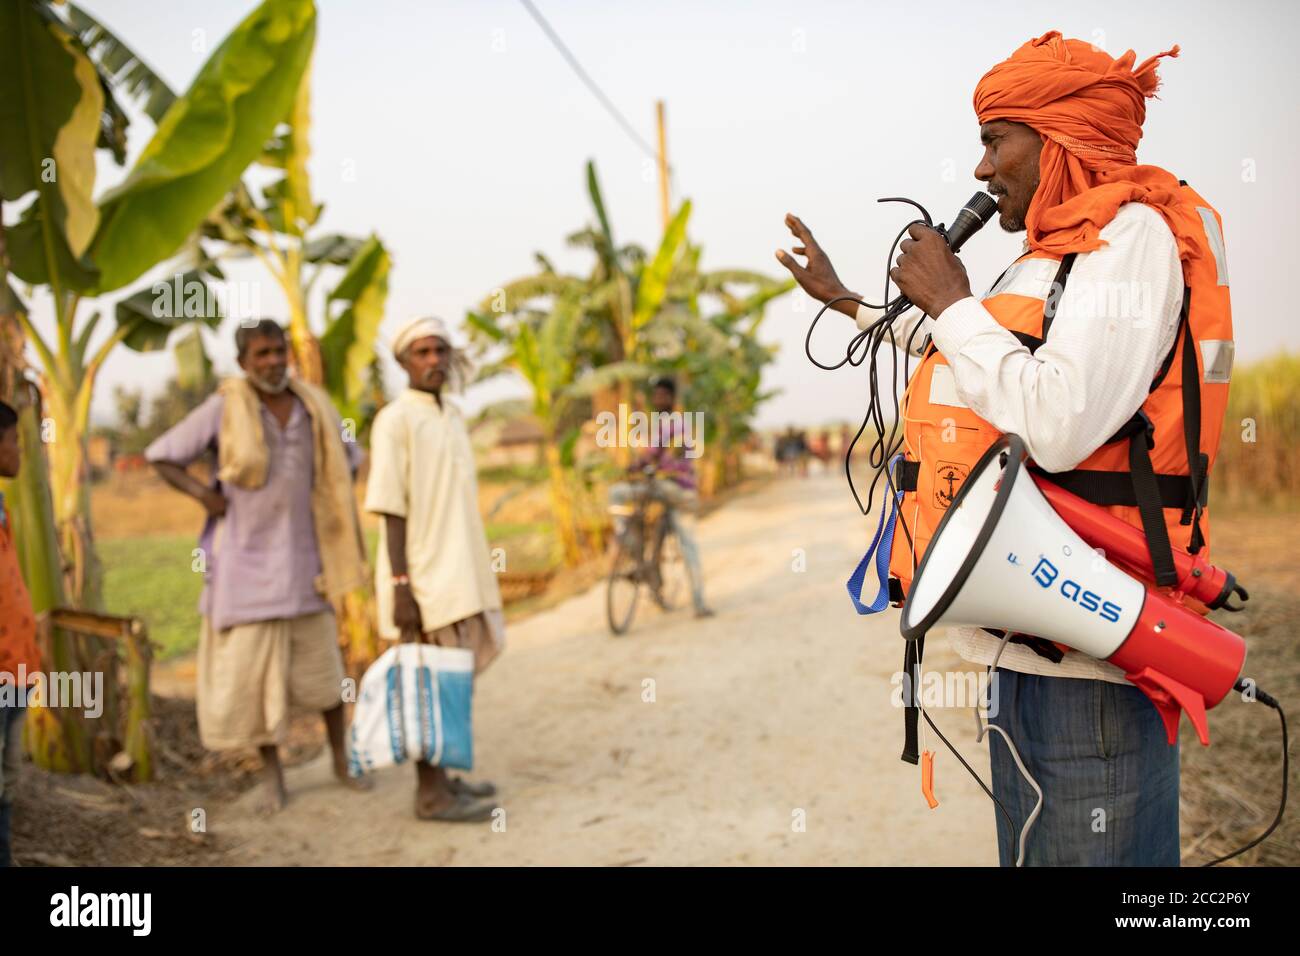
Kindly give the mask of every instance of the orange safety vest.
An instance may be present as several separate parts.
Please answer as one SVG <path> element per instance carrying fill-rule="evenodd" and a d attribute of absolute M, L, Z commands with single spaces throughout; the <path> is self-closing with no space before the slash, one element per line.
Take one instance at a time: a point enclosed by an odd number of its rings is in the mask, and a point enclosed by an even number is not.
<path fill-rule="evenodd" d="M 1207 480 L 1216 457 L 1228 395 L 1233 346 L 1229 288 L 1220 216 L 1195 191 L 1180 181 L 1183 201 L 1175 207 L 1196 254 L 1183 260 L 1184 300 L 1174 343 L 1152 383 L 1146 400 L 1130 421 L 1072 471 L 1047 475 L 1052 481 L 1145 531 L 1159 586 L 1176 585 L 1171 547 L 1194 554 L 1208 546 Z M 904 492 L 896 528 L 890 558 L 890 601 L 901 607 L 914 573 L 938 525 L 975 463 L 1000 433 L 960 401 L 946 359 L 932 344 L 907 386 L 903 406 L 905 452 L 895 471 L 895 488 Z M 981 302 L 996 320 L 1033 353 L 1046 339 L 1074 257 L 1031 252 L 1015 260 Z"/>

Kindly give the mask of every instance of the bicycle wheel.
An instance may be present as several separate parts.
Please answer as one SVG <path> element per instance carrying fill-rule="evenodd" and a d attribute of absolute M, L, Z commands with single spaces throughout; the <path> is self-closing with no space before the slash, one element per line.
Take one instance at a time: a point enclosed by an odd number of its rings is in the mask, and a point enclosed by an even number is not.
<path fill-rule="evenodd" d="M 640 545 L 626 533 L 616 540 L 613 559 L 607 582 L 607 619 L 611 631 L 615 636 L 625 634 L 632 622 L 640 589 L 641 568 Z"/>
<path fill-rule="evenodd" d="M 678 535 L 670 530 L 665 533 L 664 539 L 660 547 L 658 603 L 663 610 L 672 611 L 684 605 L 690 593 L 689 575 Z"/>

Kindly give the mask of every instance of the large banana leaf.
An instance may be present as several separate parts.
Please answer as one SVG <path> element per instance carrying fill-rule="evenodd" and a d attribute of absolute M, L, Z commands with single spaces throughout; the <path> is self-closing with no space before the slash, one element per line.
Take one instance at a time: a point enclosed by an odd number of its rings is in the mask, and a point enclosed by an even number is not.
<path fill-rule="evenodd" d="M 626 381 L 642 382 L 647 380 L 656 370 L 654 366 L 636 362 L 625 361 L 606 364 L 593 369 L 582 376 L 567 390 L 567 394 L 573 397 L 588 397 Z"/>
<path fill-rule="evenodd" d="M 595 249 L 609 274 L 620 270 L 611 230 L 597 176 L 594 161 L 587 162 L 587 173 L 588 191 L 596 213 L 600 231 L 593 233 Z"/>
<path fill-rule="evenodd" d="M 320 339 L 321 356 L 324 366 L 326 387 L 341 415 L 356 419 L 359 415 L 359 402 L 365 391 L 369 369 L 376 359 L 375 343 L 384 314 L 391 261 L 389 254 L 378 238 L 372 234 L 358 249 L 338 285 L 326 299 L 327 314 L 335 303 L 342 303 L 344 308 L 328 325 Z"/>
<path fill-rule="evenodd" d="M 669 224 L 654 258 L 643 269 L 637 287 L 636 300 L 632 324 L 634 330 L 639 330 L 655 316 L 663 303 L 669 280 L 681 254 L 686 238 L 686 226 L 690 215 L 691 205 L 689 200 L 683 203 Z"/>
<path fill-rule="evenodd" d="M 573 295 L 582 292 L 586 284 L 582 279 L 548 271 L 508 282 L 483 299 L 478 306 L 478 313 L 498 315 L 512 313 L 518 310 L 531 300 L 550 296 Z"/>
<path fill-rule="evenodd" d="M 249 164 L 258 158 L 279 122 L 289 114 L 309 59 L 315 35 L 315 9 L 312 0 L 265 0 L 223 42 L 206 63 L 187 92 L 169 108 L 128 178 L 103 198 L 101 205 L 102 224 L 90 249 L 100 273 L 98 292 L 120 288 L 175 252 L 218 203 Z"/>
<path fill-rule="evenodd" d="M 310 239 L 304 243 L 302 251 L 303 261 L 314 264 L 325 263 L 336 265 L 346 265 L 352 261 L 366 240 L 354 237 L 337 234 L 331 234 Z"/>
<path fill-rule="evenodd" d="M 759 288 L 743 299 L 732 299 L 724 316 L 733 320 L 737 320 L 753 316 L 749 331 L 754 332 L 763 319 L 766 305 L 776 298 L 792 290 L 795 286 L 794 279 L 781 282 L 768 279 L 763 282 Z"/>
<path fill-rule="evenodd" d="M 466 312 L 466 321 L 471 330 L 471 334 L 476 332 L 492 342 L 497 343 L 506 342 L 509 338 L 509 334 L 490 318 L 472 310 Z"/>
<path fill-rule="evenodd" d="M 191 270 L 177 276 L 167 277 L 118 302 L 114 308 L 118 326 L 130 325 L 130 330 L 122 341 L 128 347 L 140 352 L 156 351 L 165 348 L 168 337 L 176 328 L 198 320 L 214 330 L 221 324 L 224 314 L 219 302 L 199 271 Z"/>
<path fill-rule="evenodd" d="M 40 197 L 23 221 L 8 229 L 7 242 L 11 271 L 26 282 L 44 283 L 52 259 L 71 262 L 80 259 L 92 240 L 100 218 L 92 197 L 95 173 L 94 150 L 98 138 L 104 95 L 95 66 L 70 33 L 30 0 L 6 0 L 0 4 L 0 112 L 0 198 L 11 203 L 36 190 Z"/>
<path fill-rule="evenodd" d="M 14 276 L 31 285 L 49 285 L 52 281 L 58 283 L 64 291 L 84 292 L 94 287 L 98 274 L 88 255 L 74 256 L 56 218 L 52 224 L 48 214 L 49 204 L 43 201 L 35 201 L 26 206 L 18 223 L 7 227 L 6 235 L 10 269 Z M 0 144 L 0 152 L 4 152 L 4 146 Z"/>
<path fill-rule="evenodd" d="M 310 67 L 304 71 L 295 97 L 290 117 L 283 192 L 286 214 L 286 229 L 291 235 L 302 236 L 305 229 L 316 221 L 318 209 L 312 201 L 307 163 L 310 153 Z"/>
<path fill-rule="evenodd" d="M 268 225 L 277 232 L 302 239 L 307 228 L 316 223 L 324 205 L 312 203 L 307 165 L 310 153 L 310 66 L 304 73 L 290 112 L 278 127 L 273 138 L 267 143 L 258 159 L 259 165 L 283 171 L 283 175 L 261 189 L 265 205 L 260 210 Z"/>
<path fill-rule="evenodd" d="M 143 61 L 139 55 L 99 20 L 73 3 L 66 3 L 69 25 L 76 31 L 86 49 L 106 73 L 114 86 L 136 100 L 145 114 L 156 124 L 176 100 L 175 94 L 167 83 Z"/>
<path fill-rule="evenodd" d="M 204 346 L 201 331 L 198 326 L 191 325 L 188 331 L 179 337 L 172 349 L 176 364 L 176 379 L 178 387 L 194 392 L 204 390 L 214 379 L 213 366 Z"/>

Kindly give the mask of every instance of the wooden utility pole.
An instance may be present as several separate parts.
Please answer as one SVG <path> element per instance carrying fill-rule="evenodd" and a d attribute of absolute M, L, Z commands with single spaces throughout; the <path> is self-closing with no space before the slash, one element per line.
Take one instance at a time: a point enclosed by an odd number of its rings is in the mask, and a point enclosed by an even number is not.
<path fill-rule="evenodd" d="M 663 101 L 656 101 L 656 117 L 658 137 L 658 163 L 662 227 L 666 230 L 671 218 L 669 179 L 666 142 L 665 106 Z"/>

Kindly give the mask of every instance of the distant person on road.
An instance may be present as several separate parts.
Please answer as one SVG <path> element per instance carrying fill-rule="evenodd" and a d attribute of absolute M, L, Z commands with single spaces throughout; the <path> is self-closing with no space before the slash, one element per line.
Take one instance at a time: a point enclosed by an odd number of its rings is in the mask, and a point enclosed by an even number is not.
<path fill-rule="evenodd" d="M 849 425 L 845 424 L 840 426 L 839 435 L 839 441 L 836 453 L 841 460 L 847 458 L 850 453 L 850 447 L 853 441 L 854 433 L 853 429 Z"/>
<path fill-rule="evenodd" d="M 634 474 L 653 467 L 655 474 L 647 483 L 619 482 L 610 487 L 609 498 L 611 506 L 627 506 L 647 494 L 655 496 L 670 506 L 667 510 L 672 532 L 677 535 L 690 580 L 695 617 L 712 617 L 715 612 L 705 603 L 702 569 L 692 520 L 700 505 L 692 459 L 685 456 L 690 447 L 681 429 L 680 416 L 671 416 L 676 400 L 676 383 L 670 376 L 659 376 L 651 380 L 651 403 L 653 411 L 661 417 L 652 418 L 653 437 L 651 447 L 633 460 L 627 471 Z"/>
<path fill-rule="evenodd" d="M 22 757 L 22 732 L 28 687 L 42 667 L 36 639 L 37 628 L 30 596 L 21 573 L 10 515 L 0 492 L 0 869 L 11 865 L 11 829 L 14 798 Z M 0 478 L 10 479 L 18 477 L 21 461 L 17 412 L 10 406 L 0 401 Z"/>
<path fill-rule="evenodd" d="M 446 393 L 462 389 L 469 371 L 468 361 L 440 318 L 421 318 L 407 325 L 393 341 L 393 353 L 408 376 L 408 388 L 376 414 L 371 433 L 371 466 L 364 508 L 382 518 L 375 580 L 380 634 L 385 638 L 473 650 L 475 675 L 481 673 L 504 648 L 505 634 L 502 602 L 479 509 L 475 461 L 463 415 Z M 492 818 L 496 788 L 491 782 L 472 783 L 424 761 L 417 761 L 416 815 L 418 819 L 457 822 L 483 822 Z"/>
<path fill-rule="evenodd" d="M 823 471 L 829 471 L 830 449 L 830 431 L 823 431 L 810 438 L 808 444 L 808 451 L 812 458 L 816 458 L 822 467 Z"/>
<path fill-rule="evenodd" d="M 242 377 L 228 378 L 213 395 L 147 448 L 144 455 L 166 482 L 200 502 L 209 515 L 199 542 L 205 569 L 198 661 L 197 707 L 200 737 L 211 750 L 258 748 L 264 763 L 263 810 L 277 812 L 288 801 L 278 749 L 286 740 L 291 706 L 323 713 L 337 780 L 352 789 L 369 789 L 368 780 L 349 778 L 344 742 L 343 669 L 332 602 L 364 584 L 368 574 L 351 481 L 361 458 L 355 442 L 342 440 L 340 420 L 326 393 L 289 376 L 285 330 L 272 320 L 238 328 L 235 338 Z M 206 486 L 186 469 L 211 448 L 217 455 L 216 481 Z"/>
<path fill-rule="evenodd" d="M 806 474 L 806 458 L 808 449 L 804 433 L 791 425 L 777 440 L 777 457 L 781 465 L 782 474 L 788 477 L 792 477 L 797 473 L 801 475 Z"/>

